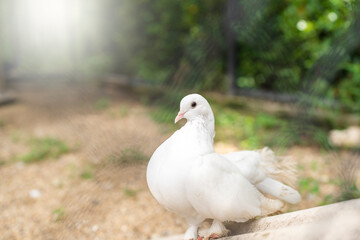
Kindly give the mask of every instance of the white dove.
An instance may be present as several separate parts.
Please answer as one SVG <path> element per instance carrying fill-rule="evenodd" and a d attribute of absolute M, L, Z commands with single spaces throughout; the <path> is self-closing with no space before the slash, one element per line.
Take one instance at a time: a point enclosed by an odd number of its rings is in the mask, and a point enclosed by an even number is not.
<path fill-rule="evenodd" d="M 150 159 L 147 169 L 147 180 L 150 191 L 157 201 L 168 210 L 174 212 L 187 220 L 190 225 L 184 236 L 185 240 L 198 240 L 198 227 L 206 219 L 214 219 L 206 239 L 226 236 L 228 232 L 222 222 L 227 221 L 244 222 L 255 217 L 267 215 L 277 211 L 282 208 L 283 204 L 282 200 L 292 204 L 298 203 L 301 198 L 298 192 L 279 181 L 288 181 L 294 177 L 291 167 L 286 169 L 280 169 L 279 164 L 272 151 L 266 148 L 260 151 L 245 151 L 235 152 L 223 155 L 218 154 L 214 151 L 213 140 L 215 134 L 214 117 L 211 107 L 205 98 L 198 94 L 189 94 L 181 100 L 179 113 L 175 119 L 175 123 L 184 117 L 188 122 L 157 148 Z M 265 197 L 264 193 L 279 199 L 272 199 Z"/>

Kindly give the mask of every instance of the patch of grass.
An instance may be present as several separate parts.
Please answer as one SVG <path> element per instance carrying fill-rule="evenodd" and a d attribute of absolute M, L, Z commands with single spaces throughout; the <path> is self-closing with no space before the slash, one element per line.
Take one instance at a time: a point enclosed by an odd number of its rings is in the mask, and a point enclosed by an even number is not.
<path fill-rule="evenodd" d="M 83 179 L 88 180 L 93 178 L 94 176 L 94 170 L 92 166 L 88 166 L 81 172 L 80 177 Z"/>
<path fill-rule="evenodd" d="M 114 164 L 120 164 L 118 165 L 129 164 L 138 164 L 147 162 L 149 159 L 149 157 L 139 150 L 134 148 L 128 148 L 124 150 L 119 154 L 116 154 L 112 155 L 109 157 L 109 161 Z"/>
<path fill-rule="evenodd" d="M 283 126 L 285 123 L 285 121 L 277 117 L 267 114 L 258 114 L 256 117 L 256 125 L 257 123 L 259 127 L 267 129 L 272 129 Z"/>
<path fill-rule="evenodd" d="M 124 195 L 128 197 L 136 197 L 138 192 L 139 191 L 127 188 L 124 188 L 123 191 Z"/>
<path fill-rule="evenodd" d="M 262 144 L 261 145 L 259 137 L 254 135 L 255 136 L 251 136 L 240 142 L 239 145 L 242 149 L 255 149 L 259 148 Z"/>
<path fill-rule="evenodd" d="M 315 179 L 308 177 L 306 178 L 300 179 L 299 184 L 299 189 L 301 193 L 307 193 L 309 192 L 315 195 L 318 195 L 319 193 L 319 181 Z"/>
<path fill-rule="evenodd" d="M 54 221 L 57 222 L 61 221 L 61 219 L 62 221 L 65 215 L 65 211 L 63 207 L 60 207 L 56 209 L 52 212 Z"/>
<path fill-rule="evenodd" d="M 243 115 L 236 111 L 229 109 L 220 109 L 217 107 L 214 108 L 216 119 L 216 140 L 228 142 L 232 142 L 236 144 L 245 149 L 253 149 L 257 148 L 261 145 L 257 127 L 255 121 L 255 117 L 248 115 Z"/>
<path fill-rule="evenodd" d="M 0 120 L 0 128 L 3 128 L 5 126 L 5 122 L 2 120 Z"/>
<path fill-rule="evenodd" d="M 317 171 L 318 170 L 317 163 L 317 162 L 314 158 L 311 163 L 311 170 L 313 171 Z"/>
<path fill-rule="evenodd" d="M 345 201 L 355 199 L 359 199 L 360 197 L 360 190 L 356 185 L 355 183 L 332 181 L 328 182 L 336 185 L 340 187 L 340 192 L 334 196 L 335 195 L 330 194 L 325 196 L 321 202 L 320 201 L 319 205 L 324 205 L 331 204 L 337 202 Z"/>
<path fill-rule="evenodd" d="M 95 108 L 98 110 L 103 110 L 109 108 L 110 104 L 110 103 L 109 99 L 105 98 L 102 98 L 98 100 L 95 104 Z"/>
<path fill-rule="evenodd" d="M 311 193 L 315 195 L 318 195 L 319 193 L 319 182 L 316 180 L 314 180 L 312 188 L 310 190 Z"/>
<path fill-rule="evenodd" d="M 224 109 L 220 108 L 216 105 L 214 105 L 214 112 L 216 120 L 215 119 L 216 129 L 216 141 L 232 142 L 238 145 L 244 146 L 248 146 L 257 147 L 258 143 L 257 142 L 256 135 L 252 135 L 254 126 L 254 118 L 249 116 L 240 115 L 238 112 L 228 109 Z M 249 136 L 251 139 L 248 139 Z"/>
<path fill-rule="evenodd" d="M 318 205 L 323 206 L 321 205 L 326 205 L 331 204 L 336 202 L 336 198 L 331 194 L 327 194 L 329 195 L 326 195 L 323 199 Z"/>
<path fill-rule="evenodd" d="M 244 149 L 255 149 L 265 145 L 271 146 L 275 144 L 279 132 L 287 126 L 287 122 L 284 120 L 278 117 L 263 113 L 257 114 L 248 110 L 244 111 L 231 108 L 226 105 L 222 105 L 215 102 L 211 105 L 215 115 L 216 131 L 216 141 L 232 142 Z"/>
<path fill-rule="evenodd" d="M 342 187 L 340 197 L 339 195 L 338 201 L 343 201 L 360 198 L 360 190 L 356 185 L 355 183 L 350 183 L 352 184 L 346 183 L 344 183 Z"/>
<path fill-rule="evenodd" d="M 71 162 L 68 166 L 69 168 L 70 176 L 74 178 L 78 176 L 79 175 L 78 166 L 73 162 Z"/>
<path fill-rule="evenodd" d="M 306 170 L 305 169 L 304 165 L 303 165 L 299 163 L 297 165 L 297 169 L 302 171 Z"/>
<path fill-rule="evenodd" d="M 69 148 L 66 143 L 61 140 L 53 138 L 47 137 L 45 138 L 34 138 L 29 141 L 30 148 L 29 152 L 23 155 L 16 157 L 16 159 L 22 161 L 26 163 L 29 163 L 36 162 L 51 158 L 59 158 L 60 156 L 69 152 Z"/>
<path fill-rule="evenodd" d="M 336 179 L 331 179 L 329 180 L 329 184 L 335 185 L 336 186 L 341 186 L 341 184 L 342 184 L 340 179 L 338 178 Z"/>
<path fill-rule="evenodd" d="M 0 160 L 0 166 L 7 164 L 6 163 L 6 161 L 1 159 Z"/>
<path fill-rule="evenodd" d="M 119 112 L 120 116 L 125 117 L 129 114 L 130 110 L 129 106 L 122 106 L 119 108 Z"/>
<path fill-rule="evenodd" d="M 20 136 L 19 132 L 15 131 L 13 133 L 12 131 L 10 137 L 12 142 L 16 143 L 19 142 L 20 138 Z"/>

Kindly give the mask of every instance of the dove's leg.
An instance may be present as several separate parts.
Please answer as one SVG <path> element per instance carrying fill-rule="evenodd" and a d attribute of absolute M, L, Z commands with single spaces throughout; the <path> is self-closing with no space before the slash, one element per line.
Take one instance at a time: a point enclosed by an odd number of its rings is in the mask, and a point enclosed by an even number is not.
<path fill-rule="evenodd" d="M 204 220 L 204 218 L 199 215 L 195 215 L 191 216 L 186 218 L 186 219 L 190 225 L 190 226 L 185 233 L 184 240 L 197 240 L 198 238 L 198 230 L 199 226 Z"/>
<path fill-rule="evenodd" d="M 186 231 L 184 236 L 184 240 L 197 240 L 198 234 L 198 226 L 196 225 L 190 225 L 190 226 Z"/>
<path fill-rule="evenodd" d="M 227 236 L 229 232 L 229 230 L 227 230 L 222 222 L 218 220 L 214 219 L 212 224 L 209 230 L 209 234 L 208 235 L 205 239 L 215 239 Z"/>

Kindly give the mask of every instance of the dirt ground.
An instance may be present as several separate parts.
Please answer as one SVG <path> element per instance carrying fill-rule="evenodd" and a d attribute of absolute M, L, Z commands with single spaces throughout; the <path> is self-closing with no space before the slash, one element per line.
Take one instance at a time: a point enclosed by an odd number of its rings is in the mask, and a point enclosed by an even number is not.
<path fill-rule="evenodd" d="M 94 85 L 54 83 L 45 87 L 42 83 L 21 82 L 14 87 L 17 94 L 18 101 L 10 105 L 0 106 L 0 159 L 2 163 L 0 170 L 0 240 L 61 239 L 150 239 L 155 237 L 183 233 L 187 225 L 183 220 L 163 209 L 153 198 L 147 188 L 145 177 L 146 163 L 132 164 L 114 164 L 107 160 L 112 156 L 121 157 L 124 151 L 131 150 L 147 158 L 171 133 L 166 126 L 155 123 L 149 116 L 151 109 L 141 104 L 140 98 L 126 90 L 114 89 L 100 89 Z M 324 196 L 337 192 L 337 185 L 330 182 L 340 169 L 332 160 L 335 155 L 314 148 L 292 147 L 286 154 L 292 156 L 299 165 L 300 176 L 318 180 L 318 192 L 308 191 L 303 194 L 303 202 L 297 206 L 288 207 L 285 211 L 317 206 Z M 69 146 L 70 151 L 56 159 L 47 159 L 43 161 L 27 164 L 13 159 L 29 151 L 29 139 L 50 137 L 63 140 Z M 224 143 L 216 143 L 217 150 L 223 152 L 237 149 Z M 101 99 L 105 102 L 101 107 L 96 105 Z M 90 170 L 88 178 L 81 174 Z"/>

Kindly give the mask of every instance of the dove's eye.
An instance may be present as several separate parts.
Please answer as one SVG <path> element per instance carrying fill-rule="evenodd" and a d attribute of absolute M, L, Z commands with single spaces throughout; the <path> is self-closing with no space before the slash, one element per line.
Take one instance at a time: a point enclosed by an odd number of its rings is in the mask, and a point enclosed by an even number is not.
<path fill-rule="evenodd" d="M 192 102 L 191 105 L 192 108 L 194 108 L 198 105 L 197 104 L 196 102 Z"/>

